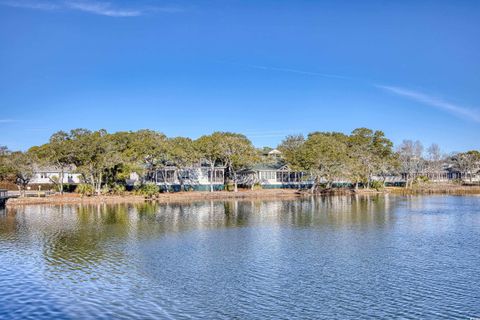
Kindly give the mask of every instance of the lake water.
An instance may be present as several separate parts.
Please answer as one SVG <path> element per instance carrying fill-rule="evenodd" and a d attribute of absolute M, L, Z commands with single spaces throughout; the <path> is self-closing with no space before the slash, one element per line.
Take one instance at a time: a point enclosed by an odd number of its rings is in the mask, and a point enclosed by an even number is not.
<path fill-rule="evenodd" d="M 350 319 L 377 318 L 466 319 L 480 317 L 480 197 L 444 196 L 408 197 L 392 196 L 308 198 L 290 201 L 213 201 L 163 205 L 158 204 L 78 206 L 34 206 L 0 211 L 0 319 L 131 319 L 280 319 L 331 318 Z"/>

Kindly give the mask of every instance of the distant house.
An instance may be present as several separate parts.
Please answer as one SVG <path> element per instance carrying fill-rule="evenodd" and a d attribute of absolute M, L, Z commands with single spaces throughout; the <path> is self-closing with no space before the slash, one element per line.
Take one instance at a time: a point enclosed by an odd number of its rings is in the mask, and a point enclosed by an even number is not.
<path fill-rule="evenodd" d="M 129 178 L 127 178 L 125 182 L 126 182 L 127 187 L 133 188 L 135 186 L 140 184 L 142 180 L 141 179 L 140 175 L 136 172 L 132 172 L 131 174 L 130 172 Z"/>
<path fill-rule="evenodd" d="M 28 184 L 46 185 L 59 183 L 59 180 L 61 175 L 61 171 L 59 168 L 51 166 L 52 167 L 39 167 L 41 166 L 35 168 L 34 175 Z M 65 169 L 63 173 L 63 184 L 77 184 L 81 183 L 81 174 L 75 173 L 75 166 L 72 165 Z"/>
<path fill-rule="evenodd" d="M 239 175 L 240 177 L 240 183 L 239 184 L 245 187 L 251 187 L 254 185 L 259 185 L 265 189 L 288 188 L 293 188 L 297 189 L 304 188 L 309 188 L 313 183 L 309 178 L 308 173 L 291 170 L 282 158 L 282 152 L 276 149 L 272 149 L 270 150 L 265 150 L 263 154 L 263 161 L 249 168 L 242 170 Z"/>
<path fill-rule="evenodd" d="M 185 168 L 178 168 L 175 166 L 168 166 L 151 173 L 144 179 L 148 182 L 152 182 L 156 184 L 165 191 L 187 191 L 191 190 L 200 191 L 206 191 L 210 190 L 210 185 L 213 185 L 214 190 L 223 190 L 225 182 L 225 167 L 221 166 L 216 166 L 213 170 L 208 166 L 204 164 L 200 164 Z"/>
<path fill-rule="evenodd" d="M 280 158 L 282 154 L 281 151 L 277 150 L 278 149 L 274 149 L 268 152 L 268 156 L 272 158 Z"/>
<path fill-rule="evenodd" d="M 445 181 L 446 180 L 461 180 L 465 182 L 476 182 L 474 183 L 480 182 L 480 168 L 476 168 L 471 172 L 462 172 L 457 169 L 452 165 L 446 165 L 442 171 L 440 178 L 441 179 Z M 436 177 L 434 176 L 430 178 L 432 179 L 430 180 L 435 181 Z"/>
<path fill-rule="evenodd" d="M 387 186 L 397 186 L 404 185 L 407 180 L 407 178 L 414 181 L 418 179 L 425 179 L 433 183 L 448 183 L 454 181 L 462 181 L 465 183 L 480 183 L 480 163 L 479 167 L 471 172 L 463 172 L 457 169 L 454 164 L 447 162 L 440 163 L 438 169 L 430 167 L 427 162 L 420 164 L 419 168 L 414 172 L 409 173 L 405 172 L 393 173 L 385 177 L 373 176 L 371 180 L 384 181 Z"/>
<path fill-rule="evenodd" d="M 257 184 L 261 185 L 264 189 L 287 188 L 294 188 L 298 189 L 303 188 L 309 188 L 313 182 L 309 179 L 309 175 L 306 173 L 292 170 L 279 159 L 278 160 L 265 163 L 261 163 L 253 166 L 240 172 L 241 179 L 240 179 L 243 185 L 250 186 Z"/>
<path fill-rule="evenodd" d="M 404 172 L 400 173 L 399 177 L 402 182 L 406 182 L 408 175 L 410 179 L 427 178 L 431 182 L 438 183 L 449 182 L 457 180 L 461 180 L 465 182 L 480 182 L 480 169 L 477 169 L 472 172 L 462 172 L 458 170 L 455 166 L 449 163 L 442 163 L 440 170 L 434 170 L 430 169 L 426 166 L 422 167 L 416 172 L 408 174 Z"/>

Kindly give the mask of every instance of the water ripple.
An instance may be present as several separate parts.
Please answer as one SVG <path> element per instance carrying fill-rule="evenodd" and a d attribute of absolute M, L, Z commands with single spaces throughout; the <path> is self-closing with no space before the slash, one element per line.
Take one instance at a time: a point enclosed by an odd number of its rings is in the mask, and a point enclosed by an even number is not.
<path fill-rule="evenodd" d="M 2 213 L 0 219 L 0 319 L 6 319 L 275 319 L 335 318 L 368 319 L 376 318 L 435 319 L 461 319 L 480 317 L 480 250 L 480 197 L 392 197 L 369 198 L 316 198 L 293 201 L 215 201 L 160 205 L 156 204 L 101 206 L 33 206 Z"/>

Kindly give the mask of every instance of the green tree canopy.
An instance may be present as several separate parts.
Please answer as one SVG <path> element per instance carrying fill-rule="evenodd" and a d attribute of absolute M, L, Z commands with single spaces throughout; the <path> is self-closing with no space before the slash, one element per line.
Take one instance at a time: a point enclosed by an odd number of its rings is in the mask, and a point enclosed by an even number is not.
<path fill-rule="evenodd" d="M 219 132 L 215 132 L 210 135 L 204 135 L 197 139 L 194 143 L 194 147 L 197 151 L 200 158 L 207 163 L 210 168 L 210 171 L 213 173 L 215 166 L 224 164 L 224 153 L 222 144 L 223 138 L 223 133 Z M 213 192 L 213 179 L 210 179 L 210 191 Z"/>
<path fill-rule="evenodd" d="M 226 132 L 222 133 L 221 145 L 222 158 L 227 170 L 229 177 L 234 182 L 234 191 L 238 192 L 238 175 L 241 170 L 249 168 L 252 165 L 259 160 L 259 156 L 251 141 L 245 136 L 241 134 Z"/>
<path fill-rule="evenodd" d="M 349 158 L 347 148 L 347 137 L 340 133 L 328 133 L 316 132 L 310 134 L 303 145 L 300 153 L 302 158 L 301 162 L 304 169 L 308 171 L 315 179 L 314 187 L 318 185 L 321 182 L 325 181 L 328 188 L 335 179 L 339 179 L 347 175 L 347 170 L 349 166 Z"/>

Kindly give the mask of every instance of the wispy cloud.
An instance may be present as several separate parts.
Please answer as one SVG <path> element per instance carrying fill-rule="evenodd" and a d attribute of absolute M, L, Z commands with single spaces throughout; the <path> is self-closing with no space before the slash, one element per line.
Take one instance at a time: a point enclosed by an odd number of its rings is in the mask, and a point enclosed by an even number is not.
<path fill-rule="evenodd" d="M 0 123 L 9 123 L 16 122 L 16 120 L 12 119 L 0 119 Z"/>
<path fill-rule="evenodd" d="M 294 69 L 290 68 L 286 68 L 273 66 L 269 66 L 250 64 L 244 64 L 225 61 L 217 61 L 217 63 L 227 64 L 232 65 L 255 69 L 267 71 L 279 72 L 299 74 L 302 75 L 313 76 L 338 79 L 351 80 L 352 78 L 343 75 L 323 73 L 305 70 Z"/>
<path fill-rule="evenodd" d="M 229 63 L 231 64 L 246 67 L 269 71 L 285 72 L 311 76 L 315 76 L 347 80 L 355 80 L 364 84 L 364 85 L 376 87 L 402 97 L 445 111 L 459 118 L 480 123 L 480 110 L 470 108 L 446 101 L 440 98 L 416 91 L 411 90 L 400 87 L 374 84 L 366 81 L 346 76 L 335 74 L 322 73 L 303 70 L 279 67 L 274 67 L 259 65 Z M 225 64 L 229 62 L 221 62 Z"/>
<path fill-rule="evenodd" d="M 345 79 L 352 79 L 350 78 L 345 76 L 333 74 L 315 72 L 302 70 L 288 68 L 276 67 L 257 65 L 244 65 L 246 66 L 257 69 L 269 71 L 275 71 L 282 72 L 293 73 L 312 76 L 317 76 L 330 78 Z"/>
<path fill-rule="evenodd" d="M 72 9 L 86 12 L 94 14 L 107 16 L 114 17 L 133 17 L 142 15 L 144 12 L 140 9 L 123 9 L 115 7 L 110 3 L 104 2 L 106 3 L 98 2 L 91 2 L 79 1 L 81 2 L 73 1 L 67 1 L 66 6 Z"/>
<path fill-rule="evenodd" d="M 151 13 L 159 12 L 170 13 L 181 12 L 184 8 L 176 7 L 161 7 L 151 6 L 145 7 L 139 6 L 127 8 L 118 6 L 113 2 L 85 0 L 52 0 L 48 1 L 26 0 L 0 0 L 0 5 L 18 8 L 47 11 L 62 10 L 70 10 L 81 11 L 87 13 L 111 17 L 135 17 Z"/>
<path fill-rule="evenodd" d="M 8 0 L 2 0 L 4 1 L 0 1 L 0 5 L 12 7 L 17 8 L 21 8 L 39 10 L 53 10 L 58 9 L 61 7 L 57 4 L 52 2 L 36 1 Z"/>
<path fill-rule="evenodd" d="M 459 118 L 465 119 L 473 121 L 480 123 L 480 112 L 476 110 L 445 101 L 445 100 L 419 92 L 399 87 L 392 86 L 378 85 L 374 86 L 396 95 L 401 96 L 420 103 L 439 109 L 446 111 Z"/>

